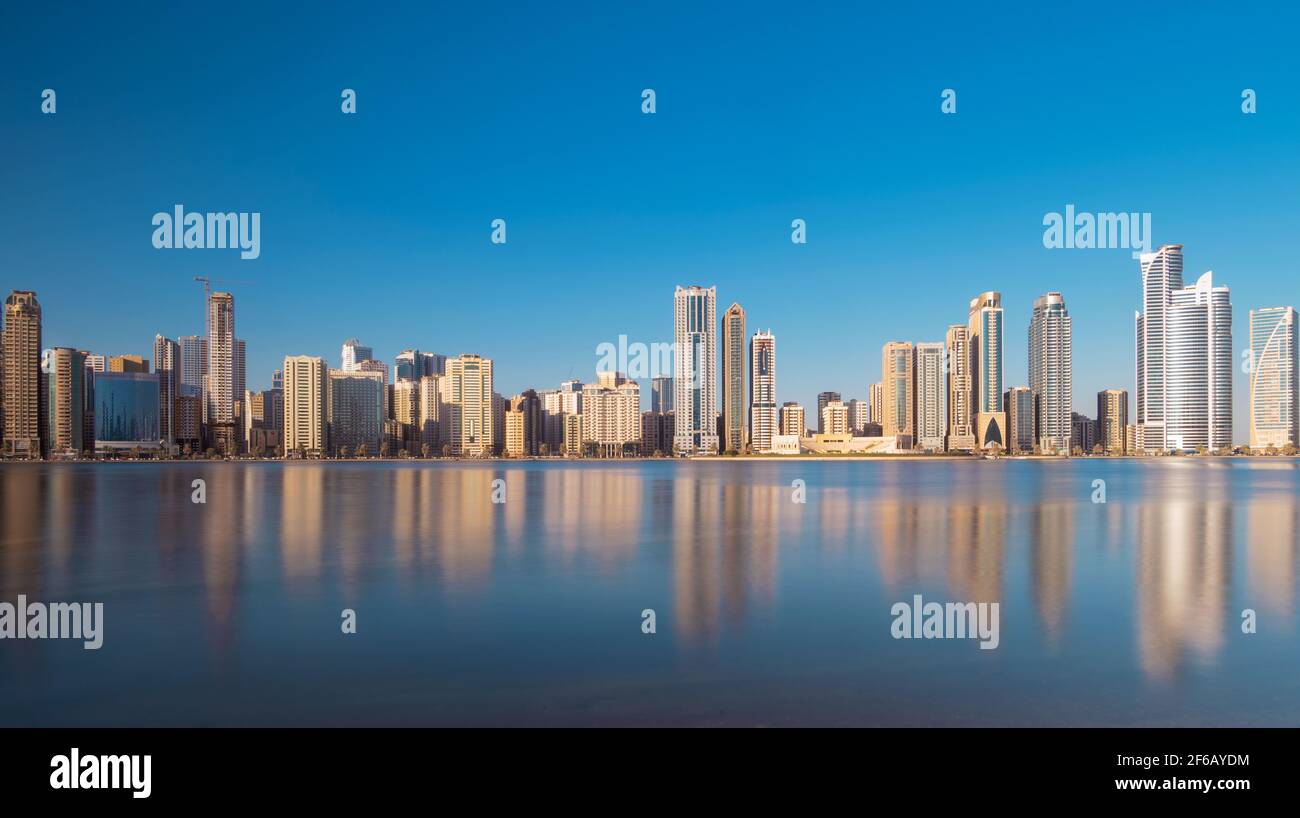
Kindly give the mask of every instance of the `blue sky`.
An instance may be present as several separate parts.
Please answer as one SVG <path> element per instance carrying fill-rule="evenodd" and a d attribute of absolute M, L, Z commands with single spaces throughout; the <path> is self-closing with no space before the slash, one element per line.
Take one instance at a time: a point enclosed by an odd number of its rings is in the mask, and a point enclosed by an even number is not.
<path fill-rule="evenodd" d="M 1127 250 L 1045 250 L 1042 216 L 1060 210 L 1151 212 L 1155 242 L 1184 243 L 1188 280 L 1209 269 L 1233 289 L 1235 347 L 1246 348 L 1250 307 L 1300 303 L 1294 240 L 1300 182 L 1300 75 L 1293 38 L 1300 14 L 1283 4 L 1208 12 L 1177 3 L 1049 9 L 1046 4 L 883 6 L 505 4 L 472 7 L 223 4 L 220 8 L 84 8 L 58 3 L 11 12 L 0 34 L 0 287 L 36 289 L 45 309 L 45 344 L 149 355 L 152 336 L 201 332 L 201 290 L 193 275 L 236 280 L 237 334 L 248 341 L 248 384 L 264 388 L 285 354 L 321 354 L 337 366 L 341 341 L 356 335 L 387 361 L 405 347 L 494 357 L 500 393 L 592 377 L 601 341 L 671 341 L 674 285 L 716 284 L 720 311 L 736 300 L 748 310 L 750 330 L 772 328 L 778 339 L 778 398 L 812 404 L 821 389 L 865 398 L 886 340 L 939 341 L 979 291 L 1000 289 L 1007 312 L 1007 383 L 1025 382 L 1025 337 L 1032 299 L 1049 289 L 1062 291 L 1074 320 L 1076 408 L 1093 415 L 1097 389 L 1133 386 L 1133 313 L 1139 302 L 1137 263 Z M 261 258 L 243 262 L 233 250 L 154 250 L 151 217 L 179 203 L 190 209 L 261 212 Z M 1245 377 L 1237 373 L 1237 439 L 1246 437 Z M 341 89 L 357 89 L 358 114 L 340 113 Z M 508 244 L 489 243 L 492 219 L 508 221 Z M 789 242 L 791 219 L 807 220 L 808 244 Z M 40 114 L 40 91 L 57 90 L 58 114 Z M 942 89 L 957 90 L 958 113 L 940 114 Z M 1258 92 L 1258 114 L 1241 113 L 1242 88 Z M 657 114 L 641 114 L 641 89 L 656 89 Z"/>

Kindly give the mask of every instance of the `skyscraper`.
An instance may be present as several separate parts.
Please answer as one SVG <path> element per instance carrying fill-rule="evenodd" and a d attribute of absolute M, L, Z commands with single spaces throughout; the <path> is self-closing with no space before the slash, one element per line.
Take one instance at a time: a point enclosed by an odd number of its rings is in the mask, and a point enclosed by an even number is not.
<path fill-rule="evenodd" d="M 914 448 L 926 451 L 943 451 L 945 442 L 944 394 L 945 390 L 943 363 L 945 347 L 943 343 L 919 343 L 915 346 L 914 359 Z"/>
<path fill-rule="evenodd" d="M 341 369 L 346 372 L 356 371 L 360 362 L 374 359 L 373 348 L 366 346 L 362 346 L 359 340 L 355 338 L 350 338 L 343 343 L 341 351 Z"/>
<path fill-rule="evenodd" d="M 988 291 L 971 300 L 968 313 L 968 326 L 971 348 L 972 402 L 974 410 L 976 442 L 980 449 L 1006 448 L 1006 419 L 1003 403 L 1003 346 L 1004 324 L 1000 292 Z"/>
<path fill-rule="evenodd" d="M 745 448 L 747 410 L 745 391 L 746 369 L 746 318 L 744 309 L 737 303 L 733 303 L 724 313 L 721 326 L 722 354 L 721 370 L 722 374 L 722 418 L 724 439 L 720 442 L 724 450 L 738 452 Z"/>
<path fill-rule="evenodd" d="M 778 433 L 777 423 L 775 338 L 770 330 L 765 332 L 755 332 L 750 341 L 750 394 L 751 398 L 749 442 L 752 450 L 758 452 L 769 452 L 772 447 L 772 436 Z"/>
<path fill-rule="evenodd" d="M 237 452 L 237 433 L 235 411 L 237 379 L 236 370 L 235 316 L 232 293 L 212 291 L 209 295 L 207 307 L 207 367 L 204 383 L 205 419 L 209 435 L 209 446 L 225 455 Z"/>
<path fill-rule="evenodd" d="M 858 436 L 863 435 L 870 420 L 870 405 L 867 401 L 859 399 L 851 399 L 848 403 L 849 428 L 853 435 Z"/>
<path fill-rule="evenodd" d="M 202 397 L 204 378 L 207 372 L 208 345 L 206 339 L 199 336 L 183 336 L 178 339 L 181 357 L 178 394 L 198 397 Z"/>
<path fill-rule="evenodd" d="M 1232 341 L 1230 292 L 1228 287 L 1214 285 L 1212 272 L 1200 276 L 1195 285 L 1172 291 L 1169 297 L 1165 340 L 1164 427 L 1166 448 L 1180 451 L 1217 450 L 1232 445 Z"/>
<path fill-rule="evenodd" d="M 884 395 L 882 382 L 869 384 L 868 396 L 869 410 L 869 422 L 883 425 L 884 405 L 883 399 Z"/>
<path fill-rule="evenodd" d="M 1273 307 L 1251 310 L 1250 317 L 1251 370 L 1249 374 L 1250 390 L 1250 447 L 1255 448 L 1280 447 L 1300 445 L 1297 407 L 1298 363 L 1300 356 L 1298 345 L 1296 310 L 1291 307 Z"/>
<path fill-rule="evenodd" d="M 883 417 L 882 434 L 887 437 L 904 435 L 914 439 L 913 419 L 914 415 L 914 349 L 910 342 L 893 341 L 885 344 L 882 350 Z M 903 448 L 912 448 L 911 440 L 905 442 Z"/>
<path fill-rule="evenodd" d="M 1107 389 L 1097 393 L 1097 418 L 1096 422 L 1098 442 L 1107 454 L 1123 454 L 1126 450 L 1126 433 L 1125 428 L 1128 424 L 1128 391 L 1121 389 Z"/>
<path fill-rule="evenodd" d="M 598 457 L 621 456 L 625 453 L 639 451 L 641 438 L 640 395 L 638 382 L 620 377 L 608 378 L 605 373 L 598 373 L 602 376 L 597 384 L 588 384 L 583 387 L 582 440 L 584 448 L 592 449 Z"/>
<path fill-rule="evenodd" d="M 1166 404 L 1168 343 L 1167 335 L 1172 293 L 1183 288 L 1183 260 L 1182 245 L 1163 245 L 1154 253 L 1142 253 L 1139 258 L 1143 292 L 1142 311 L 1135 313 L 1136 343 L 1136 424 L 1144 427 L 1147 450 L 1162 451 L 1166 449 Z"/>
<path fill-rule="evenodd" d="M 779 412 L 780 434 L 784 436 L 791 436 L 804 437 L 806 432 L 804 408 L 796 402 L 785 402 L 781 407 Z"/>
<path fill-rule="evenodd" d="M 175 406 L 179 391 L 179 377 L 181 370 L 181 351 L 178 343 L 161 335 L 156 335 L 153 344 L 153 357 L 155 369 L 159 379 L 160 432 L 162 441 L 169 446 L 175 443 L 177 438 L 175 423 Z"/>
<path fill-rule="evenodd" d="M 1007 422 L 1008 450 L 1016 454 L 1032 453 L 1036 448 L 1035 429 L 1035 416 L 1033 391 L 1027 386 L 1015 386 L 1007 389 L 1004 395 L 1004 407 L 1007 414 Z"/>
<path fill-rule="evenodd" d="M 447 430 L 450 435 L 443 435 L 443 443 L 450 445 L 452 453 L 461 456 L 483 456 L 495 451 L 493 405 L 493 362 L 476 354 L 463 354 L 447 361 L 446 374 L 449 379 L 450 403 L 448 407 Z"/>
<path fill-rule="evenodd" d="M 651 411 L 657 413 L 665 413 L 674 411 L 673 388 L 673 380 L 671 376 L 659 376 L 652 379 L 651 388 Z"/>
<path fill-rule="evenodd" d="M 696 286 L 684 287 L 678 286 L 674 294 L 676 355 L 673 392 L 675 409 L 674 434 L 676 452 L 686 454 L 716 454 L 719 449 L 717 430 L 717 407 L 716 288 Z"/>
<path fill-rule="evenodd" d="M 3 334 L 3 448 L 6 456 L 33 459 L 43 458 L 46 439 L 46 403 L 47 391 L 41 369 L 42 335 L 42 311 L 34 292 L 15 290 L 6 298 Z"/>
<path fill-rule="evenodd" d="M 973 403 L 974 399 L 974 384 L 972 378 L 972 367 L 973 359 L 970 330 L 967 325 L 956 324 L 949 327 L 946 334 L 947 358 L 948 369 L 946 386 L 948 403 L 947 410 L 948 416 L 946 448 L 950 451 L 973 451 L 977 444 L 974 429 Z"/>
<path fill-rule="evenodd" d="M 48 434 L 47 454 L 80 457 L 84 451 L 94 449 L 93 438 L 88 444 L 84 437 L 89 397 L 87 390 L 88 371 L 85 362 L 86 353 L 70 348 L 55 348 L 44 351 L 42 358 L 42 369 L 47 382 Z"/>
<path fill-rule="evenodd" d="M 364 451 L 377 452 L 381 444 L 385 419 L 383 413 L 385 384 L 381 373 L 332 369 L 328 371 L 326 400 L 329 450 L 337 456 L 346 452 L 355 454 L 364 445 Z"/>
<path fill-rule="evenodd" d="M 326 398 L 327 394 L 326 377 L 327 367 L 323 358 L 311 356 L 287 356 L 284 361 L 283 377 L 284 387 L 284 452 L 286 457 L 303 456 L 321 456 L 328 450 Z"/>
<path fill-rule="evenodd" d="M 1072 377 L 1072 323 L 1062 295 L 1058 292 L 1049 292 L 1034 301 L 1028 335 L 1028 356 L 1029 386 L 1034 395 L 1035 413 L 1035 437 L 1040 451 L 1045 454 L 1069 453 L 1071 449 Z"/>

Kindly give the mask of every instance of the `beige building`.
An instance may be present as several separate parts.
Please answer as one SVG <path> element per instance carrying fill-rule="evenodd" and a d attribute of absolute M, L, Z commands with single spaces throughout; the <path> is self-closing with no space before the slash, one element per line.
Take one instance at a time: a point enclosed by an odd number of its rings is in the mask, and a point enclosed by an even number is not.
<path fill-rule="evenodd" d="M 834 400 L 825 404 L 821 413 L 821 434 L 836 435 L 843 435 L 850 434 L 848 419 L 848 406 L 841 401 Z"/>
<path fill-rule="evenodd" d="M 496 448 L 494 437 L 494 420 L 493 361 L 476 354 L 463 354 L 446 362 L 446 376 L 449 380 L 449 401 L 446 407 L 446 434 L 443 439 L 454 455 L 479 457 L 492 454 Z"/>
<path fill-rule="evenodd" d="M 744 309 L 738 303 L 734 303 L 723 313 L 721 331 L 721 412 L 722 436 L 720 443 L 722 451 L 742 452 L 747 442 L 748 432 L 746 421 L 746 317 Z"/>
<path fill-rule="evenodd" d="M 1008 451 L 1019 454 L 1031 454 L 1038 448 L 1038 441 L 1036 430 L 1036 416 L 1033 390 L 1027 386 L 1022 385 L 1009 388 L 1004 394 L 1003 402 L 1007 416 L 1007 429 Z"/>
<path fill-rule="evenodd" d="M 1096 423 L 1098 442 L 1107 454 L 1123 454 L 1127 451 L 1128 403 L 1128 391 L 1121 389 L 1109 389 L 1098 392 L 1097 405 L 1098 413 Z"/>
<path fill-rule="evenodd" d="M 561 414 L 563 427 L 562 452 L 563 456 L 578 456 L 582 454 L 583 423 L 581 414 Z"/>
<path fill-rule="evenodd" d="M 524 411 L 511 409 L 505 412 L 505 455 L 509 457 L 522 457 L 526 454 L 525 443 L 525 434 Z"/>
<path fill-rule="evenodd" d="M 868 406 L 869 404 L 868 422 L 883 425 L 883 416 L 884 398 L 883 383 L 876 382 L 869 385 Z"/>
<path fill-rule="evenodd" d="M 779 423 L 781 436 L 789 436 L 802 437 L 806 434 L 805 415 L 804 408 L 796 402 L 786 402 L 781 406 Z"/>
<path fill-rule="evenodd" d="M 393 385 L 392 409 L 397 429 L 398 448 L 405 449 L 410 455 L 419 453 L 420 437 L 420 405 L 421 385 L 419 380 L 400 380 Z"/>
<path fill-rule="evenodd" d="M 85 437 L 86 427 L 86 413 L 90 407 L 87 390 L 88 380 L 84 352 L 69 348 L 54 348 L 43 353 L 42 368 L 48 380 L 48 435 L 47 452 L 48 456 L 80 457 L 85 451 L 94 449 L 93 430 L 88 443 Z"/>
<path fill-rule="evenodd" d="M 422 376 L 419 381 L 419 393 L 418 398 L 419 410 L 418 431 L 417 435 L 420 447 L 428 446 L 432 455 L 440 455 L 442 442 L 440 432 L 441 407 L 443 398 L 445 376 L 436 374 Z"/>
<path fill-rule="evenodd" d="M 314 356 L 287 356 L 284 361 L 283 377 L 285 426 L 284 449 L 286 458 L 300 455 L 322 457 L 328 447 L 327 432 L 326 385 L 327 367 L 323 358 Z"/>
<path fill-rule="evenodd" d="M 943 344 L 937 343 L 917 343 L 914 352 L 914 380 L 913 384 L 914 402 L 914 417 L 913 424 L 915 447 L 919 450 L 934 452 L 943 451 L 945 446 L 945 432 L 944 401 L 945 385 L 943 372 L 945 348 Z"/>
<path fill-rule="evenodd" d="M 895 341 L 884 344 L 882 355 L 883 412 L 882 429 L 884 438 L 900 435 L 913 436 L 914 398 L 914 349 L 912 343 Z"/>
<path fill-rule="evenodd" d="M 625 449 L 633 447 L 639 449 L 641 437 L 641 422 L 639 386 L 637 382 L 617 376 L 610 378 L 603 378 L 601 383 L 583 386 L 582 441 L 587 448 L 594 448 L 597 456 L 621 456 Z"/>
<path fill-rule="evenodd" d="M 149 373 L 149 361 L 138 355 L 129 355 L 120 355 L 110 356 L 108 363 L 108 371 L 126 373 Z"/>
<path fill-rule="evenodd" d="M 970 329 L 967 325 L 956 324 L 949 327 L 946 336 L 948 367 L 946 386 L 948 403 L 947 408 L 948 419 L 946 448 L 950 451 L 974 451 L 976 447 L 973 411 L 972 353 Z"/>

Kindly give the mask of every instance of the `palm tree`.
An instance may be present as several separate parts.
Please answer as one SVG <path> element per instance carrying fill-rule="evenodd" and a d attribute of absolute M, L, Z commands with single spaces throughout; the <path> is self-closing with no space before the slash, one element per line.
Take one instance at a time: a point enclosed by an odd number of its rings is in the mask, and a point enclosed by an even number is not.
<path fill-rule="evenodd" d="M 358 444 L 355 454 L 356 457 L 363 458 L 368 456 L 368 443 L 364 442 Z"/>
<path fill-rule="evenodd" d="M 451 455 L 451 448 L 450 444 L 444 444 L 442 447 L 442 456 L 445 458 L 449 458 Z"/>
<path fill-rule="evenodd" d="M 432 451 L 432 445 L 426 442 L 421 444 L 421 456 L 426 459 L 429 458 Z"/>

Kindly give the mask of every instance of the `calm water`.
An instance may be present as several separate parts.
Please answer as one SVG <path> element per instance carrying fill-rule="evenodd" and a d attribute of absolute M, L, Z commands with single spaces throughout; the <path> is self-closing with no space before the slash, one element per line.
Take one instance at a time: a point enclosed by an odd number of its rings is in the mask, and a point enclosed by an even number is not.
<path fill-rule="evenodd" d="M 0 467 L 0 600 L 104 602 L 104 647 L 86 652 L 77 641 L 0 641 L 0 725 L 1022 725 L 1300 725 L 1300 616 L 1296 609 L 1300 474 L 1295 461 L 1236 461 L 587 463 L 583 464 L 186 464 L 11 465 Z M 973 640 L 894 640 L 890 606 L 919 592 L 929 601 L 1000 602 L 1001 645 L 985 651 Z M 207 480 L 207 505 L 190 502 L 192 479 Z M 340 611 L 357 612 L 358 634 L 342 635 Z M 1258 612 L 1258 634 L 1240 632 L 1244 608 Z M 641 610 L 657 612 L 657 634 L 641 633 Z M 1106 480 L 1107 504 L 1090 502 L 1097 478 Z M 795 479 L 806 481 L 807 503 L 790 501 Z M 495 478 L 505 480 L 505 504 L 490 502 Z"/>

